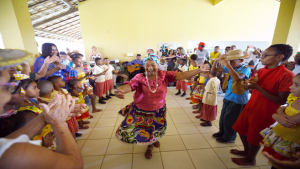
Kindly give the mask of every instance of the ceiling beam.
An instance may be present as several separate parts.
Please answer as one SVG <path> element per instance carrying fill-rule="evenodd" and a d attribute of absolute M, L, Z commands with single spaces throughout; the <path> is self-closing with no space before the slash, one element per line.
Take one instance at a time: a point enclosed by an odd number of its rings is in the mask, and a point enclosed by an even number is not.
<path fill-rule="evenodd" d="M 72 22 L 71 24 L 70 22 L 68 27 L 75 27 L 76 28 L 81 26 L 80 23 L 81 22 L 75 23 Z M 63 28 L 58 30 L 54 30 L 53 28 L 53 30 L 49 30 L 49 31 L 58 32 L 62 31 L 66 29 L 66 27 Z M 73 28 L 69 29 L 66 31 L 73 29 Z"/>
<path fill-rule="evenodd" d="M 65 12 L 58 15 L 52 17 L 41 22 L 39 22 L 33 25 L 34 28 L 44 24 L 50 22 L 54 20 L 70 14 L 76 12 L 78 12 L 78 9 L 76 8 L 70 8 L 69 10 Z"/>
<path fill-rule="evenodd" d="M 33 7 L 41 4 L 50 0 L 43 0 L 41 1 L 40 1 L 32 5 L 29 5 L 28 8 L 32 8 Z"/>
<path fill-rule="evenodd" d="M 79 17 L 79 15 L 77 15 L 69 18 L 56 23 L 54 23 L 50 25 L 43 28 L 44 29 L 51 27 L 57 24 L 59 24 L 74 18 Z M 76 19 L 75 21 L 77 21 Z M 78 20 L 79 20 L 79 19 L 78 18 Z"/>
<path fill-rule="evenodd" d="M 44 9 L 46 10 L 39 11 L 29 16 L 32 17 L 42 12 L 44 12 L 51 9 L 59 6 L 59 7 L 63 7 L 60 5 L 56 5 L 51 7 Z"/>
<path fill-rule="evenodd" d="M 55 33 L 48 31 L 35 28 L 34 29 L 34 30 L 42 32 L 49 34 L 60 36 L 67 38 L 74 39 L 76 38 L 69 36 L 61 34 Z"/>
<path fill-rule="evenodd" d="M 58 30 L 56 30 L 67 25 L 72 25 L 72 27 L 75 23 L 75 25 L 80 24 L 80 20 L 76 20 L 72 22 L 69 22 L 65 24 L 59 26 L 49 30 L 50 31 L 56 31 L 54 32 L 59 31 L 63 30 L 62 29 Z M 44 27 L 43 29 L 45 29 Z"/>

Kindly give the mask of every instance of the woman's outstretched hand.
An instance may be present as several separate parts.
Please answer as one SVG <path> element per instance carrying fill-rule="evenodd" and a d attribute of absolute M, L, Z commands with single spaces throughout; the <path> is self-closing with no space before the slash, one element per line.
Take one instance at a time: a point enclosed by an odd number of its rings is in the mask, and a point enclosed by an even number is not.
<path fill-rule="evenodd" d="M 121 99 L 125 99 L 125 92 L 124 91 L 120 89 L 116 89 L 114 92 L 114 93 L 116 97 Z"/>
<path fill-rule="evenodd" d="M 201 63 L 200 69 L 202 72 L 206 72 L 210 71 L 210 66 L 208 64 L 204 64 L 205 61 L 203 60 Z"/>

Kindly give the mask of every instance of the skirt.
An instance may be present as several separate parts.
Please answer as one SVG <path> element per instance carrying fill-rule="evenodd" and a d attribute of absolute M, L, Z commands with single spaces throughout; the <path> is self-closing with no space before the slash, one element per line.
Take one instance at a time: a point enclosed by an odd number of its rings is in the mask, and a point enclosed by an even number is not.
<path fill-rule="evenodd" d="M 82 113 L 80 117 L 76 117 L 76 120 L 79 121 L 87 119 L 91 118 L 90 117 L 89 111 L 88 110 L 84 113 Z"/>
<path fill-rule="evenodd" d="M 198 99 L 196 99 L 192 96 L 191 95 L 190 99 L 193 104 L 198 104 L 199 103 Z"/>
<path fill-rule="evenodd" d="M 166 104 L 161 109 L 152 111 L 148 111 L 140 109 L 132 102 L 121 110 L 118 112 L 123 116 L 125 116 L 125 118 L 122 122 L 118 128 L 116 132 L 116 138 L 122 141 L 130 144 L 141 145 L 150 145 L 158 141 L 165 133 L 167 128 L 166 113 Z"/>
<path fill-rule="evenodd" d="M 205 104 L 203 104 L 202 117 L 203 120 L 207 121 L 211 121 L 216 120 L 217 112 L 217 105 L 213 106 Z"/>
<path fill-rule="evenodd" d="M 68 129 L 69 127 L 70 132 L 74 134 L 78 132 L 78 127 L 77 122 L 75 117 L 71 117 L 70 119 L 66 121 L 68 125 Z"/>
<path fill-rule="evenodd" d="M 203 98 L 203 94 L 204 96 L 205 89 L 201 89 L 201 86 L 199 85 L 197 86 L 196 86 L 193 92 L 193 94 L 192 94 L 195 99 L 199 99 L 202 100 Z"/>
<path fill-rule="evenodd" d="M 107 91 L 105 87 L 106 87 L 105 84 L 105 82 L 96 82 L 95 87 L 95 95 L 99 97 L 102 97 L 104 93 L 105 94 L 106 94 L 106 90 Z"/>
<path fill-rule="evenodd" d="M 106 80 L 105 83 L 105 90 L 106 88 L 105 94 L 106 92 L 107 91 L 113 89 L 113 79 L 109 79 L 111 80 Z"/>
<path fill-rule="evenodd" d="M 187 83 L 183 80 L 179 80 L 178 82 L 177 80 L 176 87 L 177 91 L 178 90 L 182 89 L 184 93 L 185 92 L 187 91 Z"/>
<path fill-rule="evenodd" d="M 266 152 L 267 152 L 272 155 L 273 155 L 273 157 L 279 160 L 289 160 L 292 158 L 296 159 L 297 157 L 296 153 L 300 151 L 300 145 L 294 142 L 289 141 L 277 135 L 276 134 L 273 130 L 272 128 L 267 128 L 260 132 L 260 133 L 264 138 L 261 144 L 264 145 L 264 149 L 261 151 Z"/>

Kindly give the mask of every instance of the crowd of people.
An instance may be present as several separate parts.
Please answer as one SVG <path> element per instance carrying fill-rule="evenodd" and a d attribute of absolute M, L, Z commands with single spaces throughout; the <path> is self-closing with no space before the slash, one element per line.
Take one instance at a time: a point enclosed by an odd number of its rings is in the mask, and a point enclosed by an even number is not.
<path fill-rule="evenodd" d="M 0 56 L 4 58 L 0 66 L 1 108 L 0 129 L 0 166 L 7 168 L 18 168 L 25 166 L 39 168 L 83 168 L 83 163 L 80 151 L 75 141 L 80 136 L 79 129 L 88 129 L 89 119 L 93 118 L 92 114 L 103 111 L 96 108 L 96 99 L 101 104 L 106 104 L 106 100 L 116 97 L 124 99 L 126 93 L 134 91 L 133 102 L 120 110 L 119 114 L 125 117 L 116 132 L 116 138 L 126 143 L 138 145 L 148 145 L 145 154 L 146 159 L 152 158 L 153 147 L 160 147 L 159 141 L 164 135 L 167 129 L 166 111 L 167 107 L 165 99 L 168 87 L 174 85 L 178 91 L 175 96 L 187 97 L 202 127 L 210 127 L 217 116 L 217 98 L 224 94 L 223 104 L 219 121 L 219 132 L 212 135 L 217 142 L 225 144 L 235 142 L 238 132 L 245 150 L 234 149 L 229 152 L 243 158 L 232 158 L 233 162 L 241 166 L 256 165 L 256 156 L 262 144 L 265 155 L 270 161 L 272 168 L 299 168 L 300 164 L 300 108 L 298 104 L 300 96 L 300 51 L 294 58 L 295 62 L 288 62 L 293 52 L 292 46 L 282 44 L 272 45 L 263 51 L 253 46 L 248 46 L 246 50 L 236 49 L 235 45 L 226 47 L 222 55 L 219 46 L 215 46 L 214 51 L 210 53 L 205 49 L 206 44 L 201 41 L 193 53 L 188 55 L 182 46 L 168 51 L 168 56 L 157 56 L 153 48 L 146 49 L 146 56 L 142 59 L 141 54 L 137 54 L 136 59 L 129 62 L 117 62 L 101 55 L 93 45 L 88 64 L 83 62 L 84 55 L 76 51 L 58 51 L 57 46 L 51 43 L 43 43 L 41 56 L 35 58 L 32 73 L 30 67 L 26 62 L 35 56 L 25 51 L 19 50 L 0 50 Z M 121 86 L 117 88 L 117 77 L 121 77 L 120 82 Z M 91 102 L 91 112 L 86 104 Z M 275 127 L 269 127 L 277 121 Z M 21 70 L 18 70 L 17 65 L 21 65 Z M 188 96 L 188 86 L 191 90 Z M 20 163 L 13 163 L 16 159 Z"/>

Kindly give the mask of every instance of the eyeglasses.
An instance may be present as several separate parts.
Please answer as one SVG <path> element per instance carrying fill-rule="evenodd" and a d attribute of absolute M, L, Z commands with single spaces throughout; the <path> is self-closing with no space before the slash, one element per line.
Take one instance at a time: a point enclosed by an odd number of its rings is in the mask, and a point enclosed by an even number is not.
<path fill-rule="evenodd" d="M 262 53 L 261 58 L 265 59 L 267 56 L 276 56 L 278 54 L 274 54 L 266 55 L 268 54 L 263 54 Z"/>
<path fill-rule="evenodd" d="M 0 83 L 0 86 L 5 86 L 5 90 L 6 90 L 12 94 L 15 93 L 18 88 L 20 81 L 16 81 L 18 82 L 3 83 Z"/>

